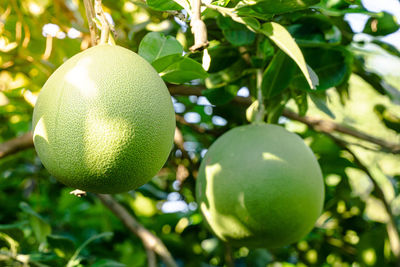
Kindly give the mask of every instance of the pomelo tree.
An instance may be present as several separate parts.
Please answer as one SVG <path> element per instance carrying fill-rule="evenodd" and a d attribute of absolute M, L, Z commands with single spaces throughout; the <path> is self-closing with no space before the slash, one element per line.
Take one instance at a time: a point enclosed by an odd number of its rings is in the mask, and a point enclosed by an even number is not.
<path fill-rule="evenodd" d="M 400 102 L 399 49 L 388 42 L 388 36 L 399 30 L 399 24 L 391 12 L 374 12 L 361 0 L 253 0 L 202 0 L 87 0 L 81 1 L 11 0 L 0 3 L 0 266 L 400 266 L 400 198 L 399 194 L 400 160 Z M 79 176 L 66 167 L 59 167 L 67 161 L 82 166 L 81 172 L 99 178 L 86 167 L 92 162 L 104 162 L 112 171 L 97 164 L 106 179 L 141 172 L 140 187 L 130 191 L 133 185 L 118 183 L 118 189 L 91 191 L 107 193 L 129 191 L 124 193 L 109 195 L 79 190 L 79 178 L 72 188 L 59 183 Z M 92 65 L 81 64 L 71 72 L 59 67 L 75 55 L 100 45 L 121 46 L 141 56 L 144 63 L 139 67 L 128 52 L 126 56 L 106 51 L 91 57 Z M 278 184 L 264 182 L 263 175 L 272 169 L 262 169 L 254 153 L 274 162 L 270 164 L 274 168 L 285 161 Z M 310 174 L 317 177 L 322 174 L 325 199 L 320 214 L 321 191 L 303 187 Z M 118 152 L 126 136 L 134 135 L 138 120 L 146 122 L 138 142 L 124 146 L 125 155 Z M 149 74 L 154 68 L 166 85 L 172 97 L 168 104 L 155 88 L 161 86 Z M 164 166 L 149 182 L 143 185 L 160 167 L 167 156 L 168 143 L 158 143 L 158 137 L 165 134 L 170 139 L 174 130 L 173 147 Z M 242 136 L 225 137 L 247 127 L 269 127 L 274 130 L 266 134 L 248 132 Z M 238 228 L 255 233 L 256 238 L 237 243 L 231 241 L 239 236 L 232 232 Z M 51 146 L 51 153 L 33 147 L 33 129 L 38 123 L 41 127 L 37 142 Z M 365 25 L 358 29 L 351 23 L 356 14 L 364 17 Z M 56 96 L 48 88 L 65 87 L 73 97 L 61 93 Z M 41 88 L 46 96 L 38 102 L 38 115 L 31 117 Z M 59 78 L 48 78 L 54 73 L 68 74 L 68 83 Z M 169 115 L 169 104 L 175 109 L 176 129 Z M 101 102 L 90 102 L 92 94 L 101 92 Z M 138 71 L 135 77 L 125 70 L 132 64 Z M 104 134 L 107 129 L 120 129 L 121 135 Z M 260 219 L 239 227 L 248 216 Z M 44 114 L 52 122 L 48 125 L 39 123 Z M 207 166 L 210 174 L 218 186 L 210 187 Z M 200 208 L 215 200 L 215 209 Z M 294 141 L 286 136 L 289 131 L 298 134 Z M 203 198 L 202 193 L 212 192 L 216 198 Z M 260 179 L 246 177 L 250 173 L 260 173 Z M 133 92 L 126 84 L 141 84 Z M 263 148 L 272 146 L 274 151 L 266 153 Z M 275 232 L 263 231 L 273 224 Z M 104 187 L 104 179 L 95 188 Z M 140 160 L 132 160 L 130 153 Z"/>

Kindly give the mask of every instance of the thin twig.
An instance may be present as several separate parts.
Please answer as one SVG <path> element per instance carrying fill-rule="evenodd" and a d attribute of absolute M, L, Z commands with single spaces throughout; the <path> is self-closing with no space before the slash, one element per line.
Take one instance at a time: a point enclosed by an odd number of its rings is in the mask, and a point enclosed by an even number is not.
<path fill-rule="evenodd" d="M 194 45 L 189 48 L 191 52 L 196 52 L 201 51 L 208 47 L 209 43 L 207 39 L 207 29 L 205 24 L 201 19 L 201 0 L 193 0 L 191 1 L 192 11 L 192 15 L 190 24 L 192 33 L 194 34 Z"/>
<path fill-rule="evenodd" d="M 206 129 L 196 124 L 190 123 L 185 120 L 184 117 L 181 116 L 177 114 L 174 116 L 176 117 L 176 121 L 180 124 L 188 126 L 193 129 L 197 132 L 202 134 L 207 133 L 215 135 L 218 134 L 215 131 Z"/>
<path fill-rule="evenodd" d="M 103 204 L 111 210 L 123 223 L 130 231 L 139 237 L 142 241 L 146 249 L 153 251 L 159 255 L 167 267 L 176 267 L 178 266 L 170 253 L 161 240 L 142 225 L 132 216 L 129 213 L 123 206 L 116 201 L 109 195 L 99 194 L 95 195 L 101 200 Z"/>
<path fill-rule="evenodd" d="M 189 155 L 185 149 L 184 148 L 184 140 L 183 135 L 181 131 L 177 126 L 175 129 L 174 140 L 174 142 L 176 145 L 181 151 L 184 157 L 188 159 L 191 164 L 193 164 L 193 163 Z M 184 120 L 184 118 L 178 115 L 176 116 L 178 116 Z"/>
<path fill-rule="evenodd" d="M 313 128 L 318 131 L 326 133 L 338 132 L 378 145 L 386 152 L 394 154 L 400 154 L 400 144 L 393 143 L 382 139 L 380 139 L 365 133 L 348 127 L 334 122 L 329 120 L 320 119 L 307 116 L 301 116 L 294 112 L 288 109 L 284 109 L 282 115 L 290 119 L 298 121 L 303 123 Z M 172 95 L 191 95 L 202 96 L 202 92 L 206 88 L 202 86 L 169 85 L 168 86 L 169 90 Z M 252 101 L 250 97 L 244 97 L 236 96 L 232 101 L 238 104 L 246 107 L 251 105 Z"/>
<path fill-rule="evenodd" d="M 147 259 L 148 267 L 157 267 L 157 260 L 156 255 L 154 251 L 148 248 L 145 248 L 146 254 L 147 255 Z"/>
<path fill-rule="evenodd" d="M 189 161 L 190 165 L 193 165 L 193 162 L 190 156 L 184 147 L 184 140 L 183 135 L 181 131 L 177 126 L 175 129 L 174 142 L 178 148 L 179 148 L 182 153 L 183 157 L 187 159 Z M 188 176 L 189 178 L 189 171 L 182 163 L 178 165 L 176 169 L 176 180 L 178 180 L 181 184 L 185 181 Z"/>
<path fill-rule="evenodd" d="M 86 15 L 88 23 L 91 39 L 91 45 L 94 46 L 97 44 L 97 29 L 93 20 L 93 19 L 95 16 L 94 8 L 92 0 L 83 0 L 85 8 Z"/>
<path fill-rule="evenodd" d="M 389 217 L 389 220 L 387 224 L 387 229 L 389 240 L 390 245 L 393 253 L 397 260 L 398 266 L 400 266 L 400 237 L 396 222 L 392 211 L 390 203 L 386 200 L 384 192 L 377 182 L 376 180 L 369 170 L 361 161 L 353 151 L 348 147 L 346 142 L 328 133 L 324 133 L 327 135 L 339 146 L 351 154 L 354 162 L 361 170 L 365 172 L 374 186 L 374 188 L 376 195 L 382 202 L 387 213 Z"/>
<path fill-rule="evenodd" d="M 0 158 L 6 157 L 7 156 L 29 148 L 33 147 L 33 136 L 31 132 L 29 132 L 19 137 L 12 139 L 1 144 L 0 145 Z"/>
<path fill-rule="evenodd" d="M 326 133 L 330 133 L 335 131 L 361 139 L 378 145 L 388 152 L 395 154 L 400 154 L 400 144 L 393 143 L 377 138 L 365 133 L 347 127 L 333 122 L 328 120 L 325 120 L 314 118 L 307 116 L 301 116 L 294 112 L 287 109 L 285 109 L 283 113 L 284 116 L 289 118 L 295 120 L 299 121 L 312 127 L 319 131 Z"/>
<path fill-rule="evenodd" d="M 225 264 L 226 262 L 227 267 L 235 267 L 234 260 L 233 254 L 232 247 L 229 243 L 224 243 L 225 247 L 224 255 L 225 259 Z"/>

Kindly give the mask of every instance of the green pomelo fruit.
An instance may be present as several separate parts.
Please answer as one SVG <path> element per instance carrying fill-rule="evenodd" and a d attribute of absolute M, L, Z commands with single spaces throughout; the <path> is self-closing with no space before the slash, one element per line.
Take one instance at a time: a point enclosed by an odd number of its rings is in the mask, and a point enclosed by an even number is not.
<path fill-rule="evenodd" d="M 100 45 L 81 52 L 68 60 L 52 74 L 40 92 L 33 114 L 34 144 L 42 163 L 51 174 L 62 183 L 74 188 L 97 193 L 118 193 L 137 188 L 150 180 L 163 166 L 172 148 L 175 125 L 175 115 L 170 94 L 165 84 L 150 64 L 134 52 L 118 46 Z"/>
<path fill-rule="evenodd" d="M 324 184 L 322 174 L 318 163 L 314 155 L 299 136 L 286 130 L 279 126 L 262 124 L 237 127 L 229 131 L 215 141 L 206 154 L 201 164 L 196 184 L 196 198 L 205 221 L 219 238 L 236 246 L 261 247 L 280 247 L 298 241 L 308 233 L 313 227 L 322 210 L 324 199 Z"/>

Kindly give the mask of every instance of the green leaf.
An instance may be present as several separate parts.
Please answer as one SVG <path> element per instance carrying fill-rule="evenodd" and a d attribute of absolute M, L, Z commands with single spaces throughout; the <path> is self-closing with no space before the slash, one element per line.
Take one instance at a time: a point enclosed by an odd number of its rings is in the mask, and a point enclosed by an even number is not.
<path fill-rule="evenodd" d="M 308 109 L 308 104 L 307 93 L 303 91 L 293 90 L 295 91 L 292 91 L 293 98 L 297 106 L 299 115 L 303 117 L 306 113 Z"/>
<path fill-rule="evenodd" d="M 148 6 L 155 10 L 162 11 L 175 10 L 179 10 L 183 9 L 183 6 L 180 5 L 173 0 L 147 0 L 146 2 Z"/>
<path fill-rule="evenodd" d="M 325 16 L 321 15 L 313 15 L 309 16 L 303 16 L 296 20 L 295 24 L 289 25 L 288 30 L 300 46 L 311 46 L 332 45 L 336 45 L 340 44 L 342 37 L 341 33 L 338 27 L 335 26 L 330 19 Z"/>
<path fill-rule="evenodd" d="M 152 65 L 156 70 L 159 73 L 163 71 L 171 65 L 182 59 L 184 57 L 180 54 L 173 54 L 159 58 L 152 62 Z"/>
<path fill-rule="evenodd" d="M 234 82 L 242 77 L 248 73 L 245 71 L 243 71 L 243 67 L 246 63 L 242 60 L 238 60 L 228 68 L 225 69 L 216 73 L 211 73 L 208 77 L 205 82 L 206 87 L 210 89 L 211 88 L 217 88 L 225 86 Z"/>
<path fill-rule="evenodd" d="M 111 232 L 103 232 L 105 233 L 98 234 L 91 237 L 84 242 L 75 252 L 68 262 L 66 266 L 67 267 L 72 267 L 77 265 L 80 261 L 78 258 L 79 255 L 82 250 L 90 243 L 97 239 L 103 238 L 107 238 L 113 236 L 113 233 Z"/>
<path fill-rule="evenodd" d="M 308 84 L 310 89 L 315 89 L 318 84 L 318 80 L 311 76 L 310 72 L 303 55 L 300 49 L 288 31 L 284 27 L 277 23 L 273 22 L 268 22 L 263 24 L 259 31 L 266 35 L 268 37 L 282 50 L 290 57 L 294 60 L 299 67 L 303 74 Z"/>
<path fill-rule="evenodd" d="M 0 231 L 0 240 L 4 240 L 8 245 L 11 252 L 11 253 L 16 254 L 17 254 L 19 246 L 19 242 L 18 242 L 15 240 L 10 236 L 4 233 L 1 233 Z M 2 244 L 2 248 L 3 250 L 3 246 Z"/>
<path fill-rule="evenodd" d="M 268 20 L 272 18 L 273 16 L 273 14 L 263 13 L 264 12 L 259 12 L 251 6 L 240 4 L 243 2 L 240 2 L 235 8 L 236 11 L 238 16 L 242 16 L 240 17 L 247 16 L 252 17 L 264 20 Z"/>
<path fill-rule="evenodd" d="M 392 14 L 385 12 L 381 12 L 378 17 L 371 17 L 367 22 L 364 28 L 363 32 L 374 36 L 382 36 L 390 34 L 398 30 L 399 29 L 399 25 L 396 20 L 396 19 Z"/>
<path fill-rule="evenodd" d="M 289 99 L 289 94 L 283 93 L 284 94 L 279 94 L 269 99 L 264 99 L 264 103 L 266 110 L 267 118 L 267 122 L 270 123 L 278 123 L 278 121 L 281 116 L 285 106 L 290 98 Z"/>
<path fill-rule="evenodd" d="M 175 2 L 185 9 L 190 15 L 190 12 L 189 11 L 191 10 L 190 5 L 188 1 L 189 0 L 172 0 Z"/>
<path fill-rule="evenodd" d="M 34 233 L 39 243 L 43 243 L 46 242 L 46 237 L 51 234 L 51 226 L 37 213 L 26 203 L 25 202 L 21 202 L 19 206 L 20 206 L 21 210 L 30 215 L 30 223 Z"/>
<path fill-rule="evenodd" d="M 299 10 L 305 9 L 312 5 L 318 4 L 321 0 L 304 0 L 300 1 L 296 0 L 282 0 L 278 1 L 274 0 L 254 0 L 252 1 L 244 0 L 239 2 L 236 8 L 240 15 L 240 9 L 245 9 L 248 14 L 249 7 L 258 14 L 279 14 L 291 12 Z"/>
<path fill-rule="evenodd" d="M 191 81 L 195 79 L 202 79 L 207 78 L 208 74 L 203 68 L 201 64 L 194 60 L 190 58 L 186 57 L 181 57 L 179 60 L 170 65 L 161 72 L 159 73 L 163 80 L 170 83 L 180 84 L 185 83 Z"/>
<path fill-rule="evenodd" d="M 100 260 L 91 265 L 91 267 L 125 267 L 128 265 L 123 264 L 113 260 L 107 259 L 103 259 L 101 260 Z"/>
<path fill-rule="evenodd" d="M 156 32 L 151 32 L 146 35 L 142 40 L 139 46 L 138 54 L 144 58 L 151 63 L 159 58 L 173 54 L 183 54 L 183 47 L 174 37 L 170 36 L 166 36 L 162 33 Z"/>
<path fill-rule="evenodd" d="M 258 48 L 260 52 L 262 52 L 264 59 L 270 59 L 274 56 L 275 50 L 274 46 L 273 46 L 268 38 L 266 38 L 260 43 L 259 44 Z"/>
<path fill-rule="evenodd" d="M 337 17 L 339 16 L 343 16 L 347 14 L 363 14 L 368 15 L 374 17 L 376 16 L 376 13 L 372 12 L 369 11 L 362 7 L 363 6 L 350 7 L 342 9 L 333 8 L 327 7 L 320 3 L 320 4 L 315 6 L 315 8 L 325 15 Z"/>
<path fill-rule="evenodd" d="M 219 16 L 217 20 L 218 25 L 222 31 L 226 39 L 232 44 L 236 46 L 240 46 L 252 44 L 254 42 L 255 38 L 255 33 L 251 31 L 245 26 L 244 25 L 234 21 L 229 17 Z"/>
<path fill-rule="evenodd" d="M 66 258 L 70 258 L 73 254 L 75 250 L 75 245 L 73 241 L 67 237 L 55 235 L 51 235 L 47 236 L 47 242 L 49 245 L 55 252 L 59 257 Z"/>
<path fill-rule="evenodd" d="M 4 224 L 0 225 L 0 232 L 2 232 L 8 235 L 19 242 L 23 240 L 24 236 L 24 232 L 23 231 L 29 223 L 28 221 L 20 221 L 20 222 L 12 224 Z"/>
<path fill-rule="evenodd" d="M 234 85 L 229 85 L 218 88 L 203 90 L 202 93 L 210 102 L 211 104 L 216 105 L 223 105 L 228 103 L 233 100 L 237 93 L 240 88 L 240 86 L 236 85 L 232 84 Z"/>
<path fill-rule="evenodd" d="M 394 46 L 393 45 L 378 39 L 375 39 L 371 41 L 371 42 L 377 45 L 378 45 L 387 52 L 395 56 L 400 57 L 400 51 Z"/>
<path fill-rule="evenodd" d="M 279 51 L 274 57 L 264 72 L 263 76 L 262 85 L 263 96 L 267 99 L 278 94 L 286 88 L 287 88 L 290 83 L 295 67 L 294 63 L 286 54 L 281 51 Z"/>
<path fill-rule="evenodd" d="M 337 86 L 346 81 L 347 81 L 351 74 L 352 56 L 346 49 L 340 47 L 334 48 L 315 47 L 313 48 L 305 48 L 302 50 L 307 61 L 319 77 L 319 85 L 317 86 L 317 90 L 325 90 Z M 300 71 L 296 70 L 292 80 L 291 87 L 304 90 L 309 90 L 308 84 Z"/>
<path fill-rule="evenodd" d="M 324 98 L 318 96 L 318 95 L 311 93 L 309 94 L 310 98 L 315 105 L 318 109 L 326 114 L 333 119 L 335 119 L 335 115 L 334 114 L 329 108 L 326 104 L 326 102 Z"/>
<path fill-rule="evenodd" d="M 208 71 L 210 73 L 214 73 L 222 70 L 229 67 L 230 66 L 235 63 L 240 56 L 239 50 L 229 45 L 225 45 L 219 44 L 214 46 L 210 46 L 208 49 L 209 54 L 211 58 L 211 62 L 210 67 Z"/>

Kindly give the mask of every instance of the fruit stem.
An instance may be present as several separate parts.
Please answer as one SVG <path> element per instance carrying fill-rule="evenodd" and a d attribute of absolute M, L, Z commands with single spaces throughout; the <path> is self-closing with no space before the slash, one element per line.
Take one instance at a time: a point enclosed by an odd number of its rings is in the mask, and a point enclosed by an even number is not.
<path fill-rule="evenodd" d="M 97 29 L 94 21 L 93 20 L 95 12 L 94 10 L 94 6 L 92 0 L 84 0 L 84 2 L 85 10 L 89 28 L 89 30 L 91 38 L 91 45 L 94 46 L 97 44 Z"/>
<path fill-rule="evenodd" d="M 254 122 L 256 123 L 260 123 L 264 122 L 265 114 L 265 108 L 263 96 L 262 91 L 262 87 L 263 71 L 262 67 L 261 67 L 257 69 L 256 83 L 257 95 L 258 107 Z M 258 40 L 257 49 L 257 58 L 261 58 L 262 57 L 261 52 L 259 47 L 260 39 Z"/>
<path fill-rule="evenodd" d="M 108 42 L 109 37 L 110 33 L 110 27 L 108 22 L 104 14 L 102 7 L 102 1 L 100 0 L 95 0 L 95 9 L 96 15 L 100 18 L 101 24 L 101 33 L 100 40 L 99 44 L 107 44 Z"/>

